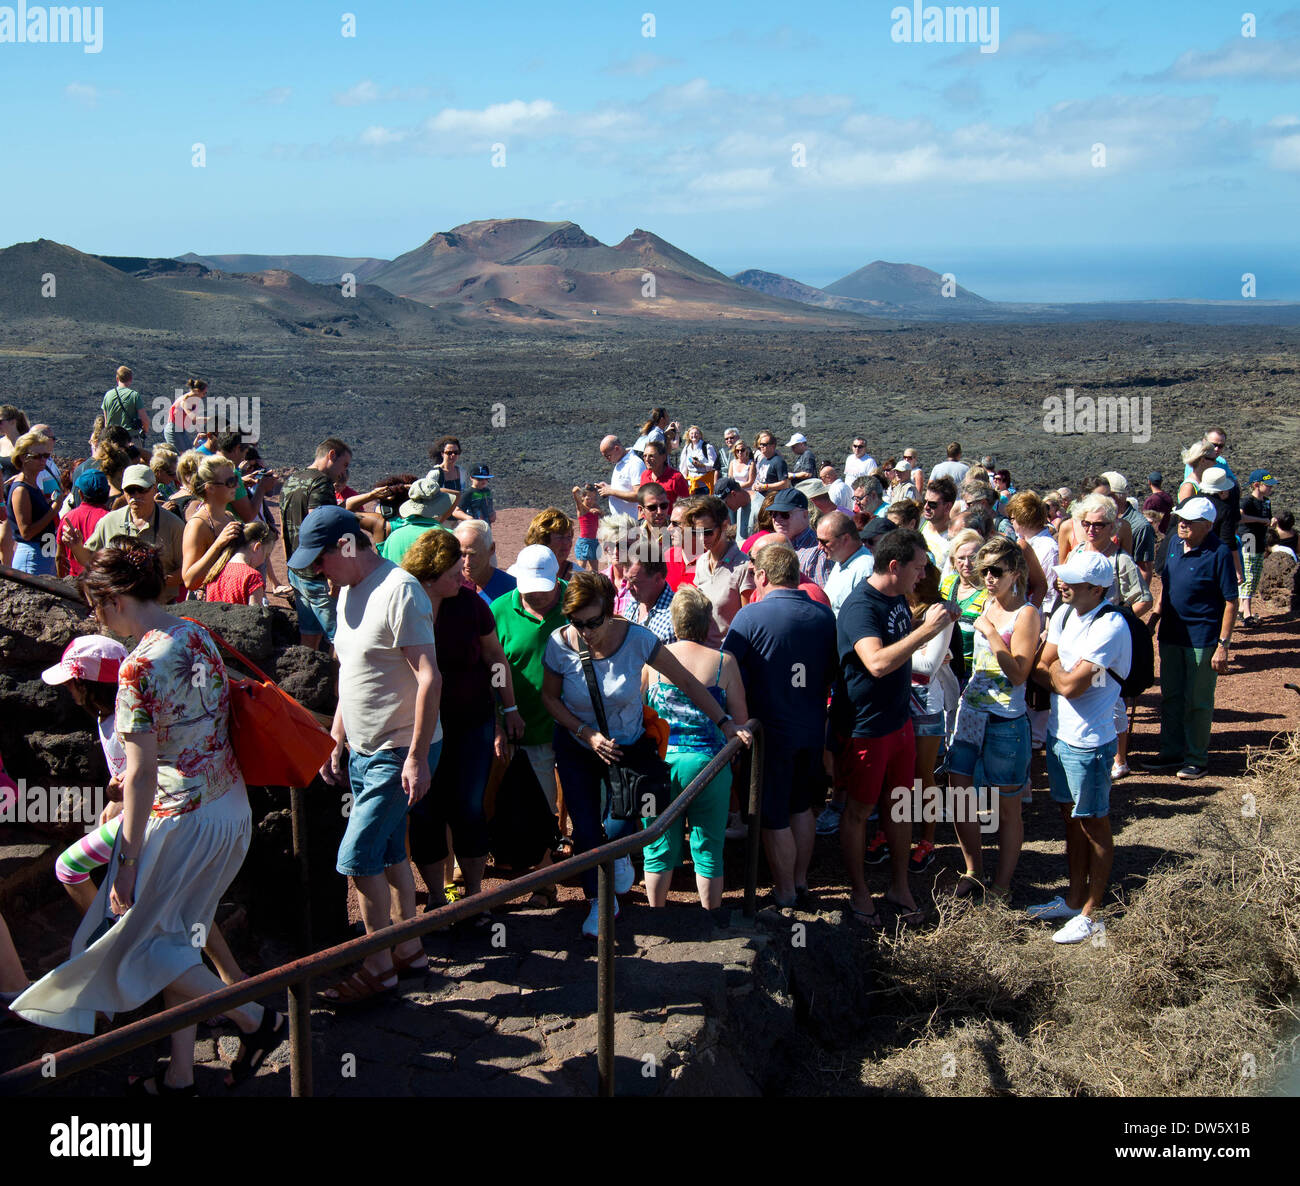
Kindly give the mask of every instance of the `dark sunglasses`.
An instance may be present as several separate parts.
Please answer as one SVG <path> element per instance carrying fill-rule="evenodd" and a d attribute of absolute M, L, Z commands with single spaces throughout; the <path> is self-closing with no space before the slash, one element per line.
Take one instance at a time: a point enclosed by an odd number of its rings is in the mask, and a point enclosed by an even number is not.
<path fill-rule="evenodd" d="M 595 617 L 583 620 L 580 620 L 573 616 L 569 616 L 569 622 L 577 631 L 588 631 L 598 629 L 606 620 L 607 616 L 603 612 Z"/>
<path fill-rule="evenodd" d="M 1004 569 L 996 565 L 988 565 L 983 570 L 982 575 L 986 576 L 991 575 L 996 579 L 1001 579 L 1004 575 Z"/>
<path fill-rule="evenodd" d="M 784 519 L 789 518 L 792 512 L 788 511 L 772 511 L 770 516 L 774 519 Z"/>
<path fill-rule="evenodd" d="M 446 448 L 442 451 L 444 455 L 449 455 L 458 456 L 461 454 L 461 450 L 457 449 Z"/>
<path fill-rule="evenodd" d="M 643 509 L 649 511 L 667 510 L 670 504 L 666 503 L 652 503 L 650 504 L 643 504 Z"/>
<path fill-rule="evenodd" d="M 239 481 L 237 476 L 232 475 L 232 476 L 217 483 L 219 485 L 234 489 L 238 487 Z"/>
<path fill-rule="evenodd" d="M 852 446 L 853 449 L 860 449 L 866 447 L 865 443 L 854 443 Z"/>
<path fill-rule="evenodd" d="M 129 497 L 137 497 L 146 493 L 149 488 L 131 487 L 123 489 L 123 493 Z"/>
<path fill-rule="evenodd" d="M 924 501 L 924 507 L 937 507 L 943 504 L 942 500 L 930 500 L 928 499 Z"/>

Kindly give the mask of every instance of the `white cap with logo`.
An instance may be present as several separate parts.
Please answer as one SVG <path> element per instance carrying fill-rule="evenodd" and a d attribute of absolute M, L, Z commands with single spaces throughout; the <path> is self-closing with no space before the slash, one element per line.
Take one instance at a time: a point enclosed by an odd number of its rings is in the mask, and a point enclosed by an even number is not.
<path fill-rule="evenodd" d="M 1072 555 L 1066 563 L 1058 566 L 1054 570 L 1057 581 L 1070 585 L 1085 584 L 1108 588 L 1114 583 L 1115 573 L 1114 564 L 1111 559 L 1099 553 L 1080 550 Z"/>
<path fill-rule="evenodd" d="M 1190 521 L 1201 520 L 1214 523 L 1216 519 L 1215 508 L 1211 500 L 1203 497 L 1192 497 L 1179 507 L 1175 508 L 1171 513 L 1175 516 Z"/>
<path fill-rule="evenodd" d="M 525 546 L 519 553 L 515 563 L 507 570 L 510 575 L 516 578 L 518 590 L 521 594 L 548 592 L 554 589 L 557 583 L 558 561 L 553 552 L 543 544 Z"/>

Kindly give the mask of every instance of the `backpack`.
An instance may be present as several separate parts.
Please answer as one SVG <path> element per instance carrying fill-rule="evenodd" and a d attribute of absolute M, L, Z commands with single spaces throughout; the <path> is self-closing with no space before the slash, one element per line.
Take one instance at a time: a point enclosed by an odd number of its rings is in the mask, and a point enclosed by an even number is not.
<path fill-rule="evenodd" d="M 1123 618 L 1128 629 L 1131 646 L 1131 662 L 1129 675 L 1122 677 L 1108 669 L 1108 673 L 1118 682 L 1124 699 L 1136 699 L 1154 683 L 1154 648 L 1147 625 L 1127 606 L 1119 607 L 1110 602 L 1103 602 L 1099 611 L 1099 617 L 1109 613 L 1117 613 Z M 1062 622 L 1063 627 L 1072 610 L 1072 606 L 1066 606 Z"/>

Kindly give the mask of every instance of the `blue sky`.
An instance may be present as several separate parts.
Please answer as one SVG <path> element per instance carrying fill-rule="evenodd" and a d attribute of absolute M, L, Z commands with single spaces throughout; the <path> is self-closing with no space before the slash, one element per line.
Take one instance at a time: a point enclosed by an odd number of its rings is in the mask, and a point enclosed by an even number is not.
<path fill-rule="evenodd" d="M 608 243 L 644 226 L 726 272 L 759 266 L 822 285 L 876 258 L 924 263 L 991 297 L 1239 296 L 1241 272 L 1256 273 L 1259 298 L 1300 299 L 1296 224 L 1300 203 L 1300 7 L 1199 1 L 1093 5 L 1046 2 L 998 5 L 998 52 L 967 45 L 895 42 L 890 2 L 658 2 L 441 4 L 432 0 L 191 4 L 110 1 L 103 5 L 103 52 L 72 45 L 0 44 L 0 104 L 8 177 L 0 193 L 0 238 L 5 243 L 47 237 L 96 253 L 155 255 L 240 252 L 394 256 L 463 221 L 491 217 L 569 218 Z M 1257 36 L 1242 37 L 1242 12 L 1250 5 Z M 343 37 L 342 12 L 355 13 L 355 37 Z M 193 144 L 205 145 L 206 167 L 192 167 Z M 492 167 L 493 144 L 505 144 L 505 167 Z M 1093 145 L 1105 145 L 1105 167 L 1093 166 Z"/>

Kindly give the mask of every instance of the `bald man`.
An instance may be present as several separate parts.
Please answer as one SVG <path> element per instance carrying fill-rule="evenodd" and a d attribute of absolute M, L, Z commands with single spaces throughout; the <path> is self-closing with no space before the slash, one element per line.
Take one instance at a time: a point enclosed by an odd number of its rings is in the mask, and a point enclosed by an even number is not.
<path fill-rule="evenodd" d="M 646 467 L 642 459 L 622 446 L 618 436 L 611 434 L 603 438 L 600 444 L 600 453 L 613 468 L 610 481 L 596 484 L 600 495 L 608 499 L 611 513 L 628 515 L 634 519 L 638 518 L 637 491 Z"/>

